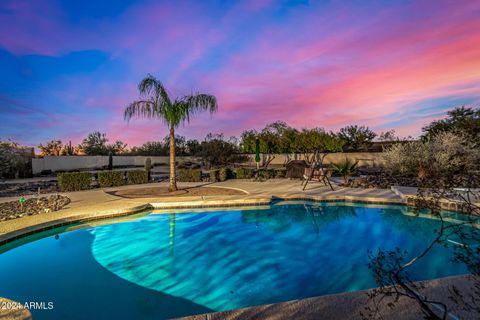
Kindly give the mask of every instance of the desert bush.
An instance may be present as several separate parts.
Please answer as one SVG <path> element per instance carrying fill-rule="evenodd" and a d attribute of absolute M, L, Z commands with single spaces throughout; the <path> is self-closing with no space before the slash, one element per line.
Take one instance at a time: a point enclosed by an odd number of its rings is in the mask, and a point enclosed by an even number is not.
<path fill-rule="evenodd" d="M 254 170 L 249 168 L 238 168 L 235 170 L 236 178 L 239 179 L 251 179 L 254 175 Z"/>
<path fill-rule="evenodd" d="M 284 168 L 278 168 L 274 169 L 274 174 L 275 178 L 285 178 L 286 176 L 286 169 Z"/>
<path fill-rule="evenodd" d="M 385 167 L 392 175 L 407 176 L 415 176 L 421 178 L 427 178 L 430 176 L 441 175 L 446 176 L 458 173 L 466 169 L 474 169 L 479 166 L 480 158 L 480 151 L 470 142 L 461 135 L 450 132 L 441 132 L 436 135 L 423 141 L 417 141 L 394 145 L 384 152 Z"/>
<path fill-rule="evenodd" d="M 143 170 L 133 170 L 127 172 L 127 182 L 129 185 L 134 184 L 141 184 L 148 183 L 148 172 Z"/>
<path fill-rule="evenodd" d="M 89 189 L 91 184 L 92 178 L 92 174 L 89 172 L 73 172 L 71 173 L 62 173 L 58 175 L 58 183 L 60 190 L 65 192 L 72 191 L 76 191 Z"/>
<path fill-rule="evenodd" d="M 210 171 L 210 182 L 218 182 L 220 180 L 219 177 L 219 171 L 221 171 L 217 169 L 213 169 L 211 170 Z"/>
<path fill-rule="evenodd" d="M 221 168 L 219 171 L 219 181 L 225 181 L 230 178 L 231 178 L 232 174 L 232 170 L 229 168 Z"/>
<path fill-rule="evenodd" d="M 263 180 L 267 180 L 275 177 L 275 173 L 274 169 L 262 169 L 264 168 L 257 170 L 257 179 L 263 181 Z"/>
<path fill-rule="evenodd" d="M 202 180 L 202 174 L 200 169 L 182 169 L 178 170 L 178 181 L 183 182 L 201 182 Z"/>
<path fill-rule="evenodd" d="M 33 156 L 33 148 L 23 147 L 18 144 L 14 142 L 8 141 L 0 141 L 0 178 L 25 178 L 31 176 L 31 159 Z"/>
<path fill-rule="evenodd" d="M 213 134 L 209 133 L 206 137 L 199 145 L 195 154 L 197 156 L 201 156 L 206 166 L 209 167 L 229 164 L 237 162 L 242 162 L 248 160 L 246 156 L 239 154 L 240 151 L 238 147 L 236 139 L 233 137 L 229 139 L 225 139 L 224 134 Z"/>
<path fill-rule="evenodd" d="M 124 181 L 123 182 L 124 173 L 120 171 L 101 171 L 103 172 L 98 172 L 98 181 L 99 185 L 101 188 L 106 187 L 112 187 L 119 186 L 123 185 Z"/>

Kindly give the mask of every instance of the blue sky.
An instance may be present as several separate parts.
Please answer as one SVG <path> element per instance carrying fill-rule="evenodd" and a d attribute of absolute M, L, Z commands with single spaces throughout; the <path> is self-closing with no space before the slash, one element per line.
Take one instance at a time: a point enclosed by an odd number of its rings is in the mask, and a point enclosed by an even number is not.
<path fill-rule="evenodd" d="M 10 139 L 34 146 L 54 138 L 79 143 L 90 131 L 101 130 L 112 140 L 124 140 L 131 146 L 163 138 L 168 130 L 158 121 L 136 120 L 126 123 L 122 117 L 125 106 L 138 97 L 137 84 L 148 72 L 162 80 L 173 96 L 199 91 L 217 95 L 220 109 L 214 116 L 202 115 L 177 132 L 188 137 L 202 139 L 208 132 L 222 132 L 228 135 L 240 135 L 243 130 L 262 127 L 268 122 L 282 120 L 296 127 L 321 127 L 334 131 L 347 124 L 367 125 L 378 131 L 394 129 L 402 136 L 418 135 L 427 123 L 444 115 L 447 110 L 464 104 L 477 106 L 480 99 L 480 3 L 473 1 L 254 1 L 39 1 L 7 1 L 0 2 L 0 112 L 1 120 L 0 139 Z"/>

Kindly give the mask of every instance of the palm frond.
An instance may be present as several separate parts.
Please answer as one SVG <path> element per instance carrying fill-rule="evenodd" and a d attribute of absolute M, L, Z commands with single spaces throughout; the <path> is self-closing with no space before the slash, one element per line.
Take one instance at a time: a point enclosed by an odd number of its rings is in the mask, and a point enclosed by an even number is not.
<path fill-rule="evenodd" d="M 139 84 L 138 88 L 141 96 L 151 98 L 155 97 L 155 101 L 160 102 L 164 104 L 171 104 L 169 96 L 166 90 L 161 81 L 157 79 L 148 73 L 147 77 L 142 80 Z"/>
<path fill-rule="evenodd" d="M 218 106 L 217 102 L 216 97 L 212 95 L 198 93 L 193 95 L 185 96 L 182 100 L 185 105 L 185 108 L 188 109 L 189 113 L 194 113 L 200 111 L 208 111 L 212 114 L 218 110 Z"/>
<path fill-rule="evenodd" d="M 172 102 L 169 97 L 165 88 L 159 80 L 150 74 L 140 82 L 138 87 L 140 94 L 140 100 L 135 101 L 128 106 L 124 112 L 124 117 L 127 121 L 134 117 L 158 118 L 171 127 L 177 127 L 184 122 L 189 122 L 190 118 L 193 114 L 205 111 L 212 113 L 217 112 L 218 106 L 215 96 L 206 94 L 199 93 L 185 96 Z"/>
<path fill-rule="evenodd" d="M 138 100 L 131 103 L 130 104 L 125 110 L 122 116 L 126 119 L 124 120 L 130 121 L 131 118 L 140 116 L 148 118 L 152 118 L 153 115 L 154 105 L 151 101 L 142 100 Z"/>

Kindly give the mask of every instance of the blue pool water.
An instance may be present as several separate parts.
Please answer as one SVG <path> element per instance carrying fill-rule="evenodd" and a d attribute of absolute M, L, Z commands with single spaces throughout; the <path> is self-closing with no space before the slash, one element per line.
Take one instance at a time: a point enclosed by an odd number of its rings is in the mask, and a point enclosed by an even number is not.
<path fill-rule="evenodd" d="M 275 205 L 246 210 L 230 209 L 226 211 L 154 214 L 119 223 L 111 223 L 59 234 L 58 239 L 52 235 L 9 250 L 0 255 L 0 295 L 20 302 L 35 301 L 53 302 L 53 310 L 33 310 L 34 319 L 160 319 L 243 307 L 375 287 L 375 282 L 368 268 L 367 250 L 401 248 L 417 254 L 433 236 L 440 222 L 424 217 L 411 217 L 404 206 L 379 206 L 355 204 L 313 203 L 281 203 Z M 452 263 L 452 248 L 436 247 L 412 269 L 412 275 L 418 279 L 429 279 L 465 273 L 466 269 L 461 265 Z"/>

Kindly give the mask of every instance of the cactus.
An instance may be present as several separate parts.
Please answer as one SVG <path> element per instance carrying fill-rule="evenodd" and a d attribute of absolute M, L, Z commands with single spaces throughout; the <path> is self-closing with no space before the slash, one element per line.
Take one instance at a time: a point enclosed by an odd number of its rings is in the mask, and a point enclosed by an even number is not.
<path fill-rule="evenodd" d="M 65 146 L 66 155 L 74 155 L 74 148 L 72 146 L 71 141 L 69 141 L 69 144 Z"/>

